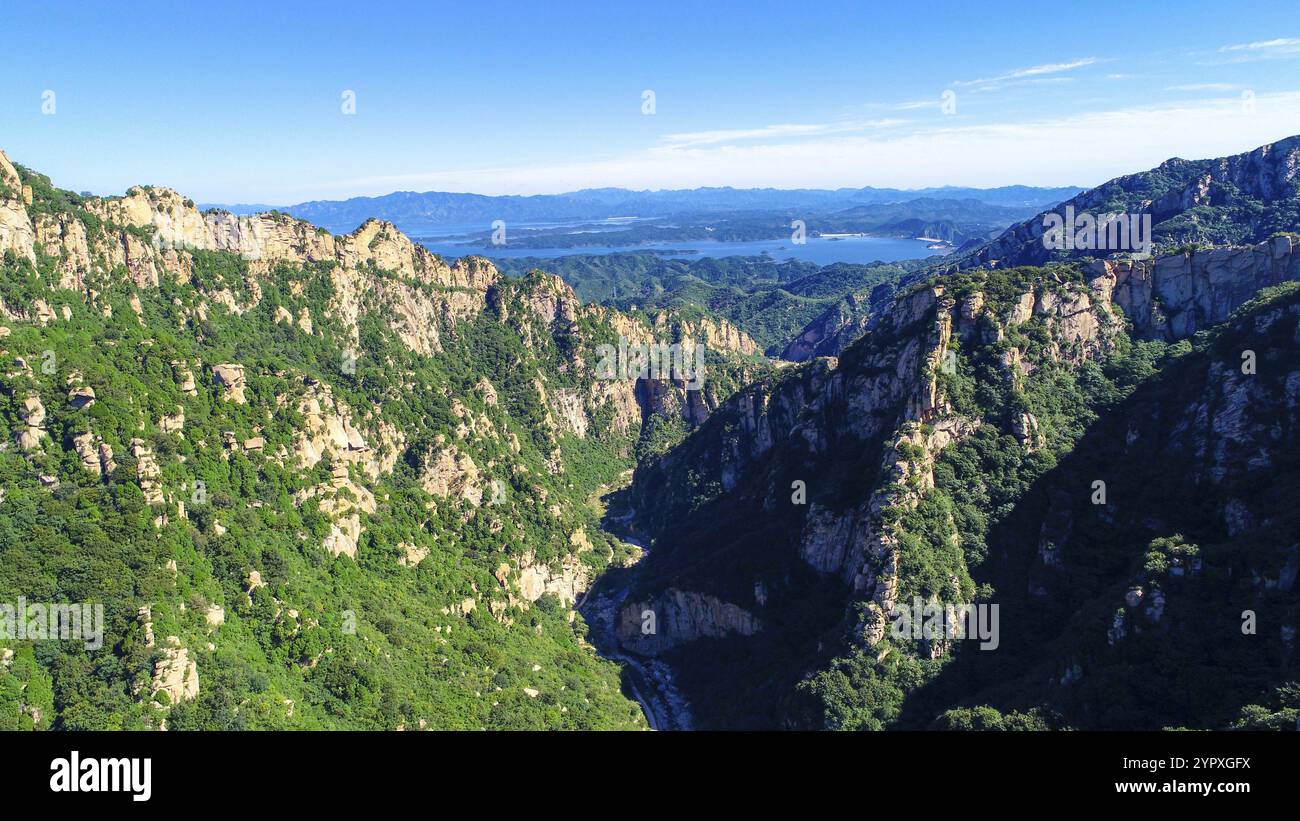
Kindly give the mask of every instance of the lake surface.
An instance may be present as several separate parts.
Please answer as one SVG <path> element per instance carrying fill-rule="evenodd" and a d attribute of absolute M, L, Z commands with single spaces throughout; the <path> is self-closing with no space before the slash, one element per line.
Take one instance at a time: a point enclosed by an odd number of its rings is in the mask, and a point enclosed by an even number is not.
<path fill-rule="evenodd" d="M 592 245 L 569 248 L 513 248 L 509 245 L 484 247 L 482 243 L 466 244 L 431 238 L 417 240 L 431 251 L 449 259 L 473 254 L 493 258 L 510 259 L 524 257 L 551 258 L 588 254 L 608 254 L 653 251 L 669 258 L 688 259 L 770 255 L 773 259 L 782 260 L 792 258 L 817 264 L 886 262 L 940 255 L 944 252 L 928 249 L 931 242 L 912 239 L 852 236 L 832 239 L 811 236 L 804 244 L 796 244 L 787 239 L 739 242 L 689 241 L 662 243 L 646 243 L 634 246 L 610 246 Z"/>

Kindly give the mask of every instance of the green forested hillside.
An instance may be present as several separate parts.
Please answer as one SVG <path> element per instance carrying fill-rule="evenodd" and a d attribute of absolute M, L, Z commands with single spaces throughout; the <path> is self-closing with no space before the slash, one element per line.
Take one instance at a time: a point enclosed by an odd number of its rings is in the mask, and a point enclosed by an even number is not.
<path fill-rule="evenodd" d="M 599 491 L 631 466 L 636 452 L 671 445 L 731 389 L 762 371 L 762 362 L 668 311 L 630 316 L 582 305 L 569 288 L 549 274 L 503 279 L 482 259 L 447 265 L 379 222 L 338 239 L 282 216 L 199 215 L 192 204 L 163 189 L 136 189 L 117 200 L 83 200 L 24 170 L 5 175 L 9 226 L 0 274 L 0 416 L 7 430 L 0 451 L 0 602 L 89 602 L 105 608 L 104 648 L 91 650 L 76 641 L 5 641 L 0 676 L 0 729 L 644 728 L 644 716 L 622 692 L 618 666 L 598 658 L 572 605 L 593 577 L 635 550 L 600 531 Z M 641 341 L 709 340 L 707 382 L 698 392 L 667 381 L 652 394 L 635 381 L 597 379 L 597 345 Z"/>
<path fill-rule="evenodd" d="M 651 644 L 625 629 L 624 646 L 669 662 L 700 726 L 842 728 L 1122 728 L 1284 726 L 1295 710 L 1298 524 L 1286 501 L 1300 487 L 1296 459 L 1300 294 L 1293 281 L 1262 292 L 1224 323 L 1177 341 L 1143 338 L 1157 331 L 1133 320 L 1140 288 L 1165 289 L 1165 276 L 1118 280 L 1108 268 L 1057 267 L 974 271 L 930 280 L 902 295 L 883 320 L 834 362 L 821 359 L 745 388 L 681 445 L 639 469 L 626 501 L 653 550 L 629 576 L 625 622 L 647 611 L 674 627 Z M 923 604 L 999 606 L 1000 642 L 983 651 L 976 642 L 893 634 L 896 607 Z M 1272 281 L 1300 279 L 1293 239 L 1282 237 L 1253 249 L 1238 249 L 1237 274 Z M 1224 283 L 1162 304 L 1171 314 L 1219 302 L 1209 290 Z M 1179 267 L 1156 261 L 1173 282 Z"/>
<path fill-rule="evenodd" d="M 897 284 L 926 265 L 922 259 L 865 265 L 840 263 L 824 266 L 793 260 L 778 261 L 757 257 L 708 258 L 688 261 L 664 258 L 648 253 L 576 255 L 554 259 L 526 258 L 500 260 L 501 270 L 520 274 L 538 267 L 563 277 L 581 297 L 627 310 L 632 308 L 669 309 L 688 315 L 711 315 L 726 318 L 752 337 L 769 356 L 778 356 L 803 329 L 847 295 L 868 293 L 878 286 Z"/>

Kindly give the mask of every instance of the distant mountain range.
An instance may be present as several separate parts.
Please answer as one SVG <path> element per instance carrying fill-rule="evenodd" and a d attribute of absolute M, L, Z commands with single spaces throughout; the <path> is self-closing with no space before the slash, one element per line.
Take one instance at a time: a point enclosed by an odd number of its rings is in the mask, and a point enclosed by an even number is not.
<path fill-rule="evenodd" d="M 259 204 L 201 204 L 202 209 L 215 208 L 242 215 L 277 210 L 337 232 L 350 231 L 373 216 L 391 221 L 410 235 L 449 225 L 489 224 L 495 220 L 529 223 L 575 220 L 593 220 L 633 216 L 647 218 L 689 213 L 806 209 L 812 214 L 921 199 L 976 200 L 987 205 L 1009 208 L 1045 208 L 1082 192 L 1080 187 L 1045 188 L 1016 185 L 985 189 L 946 186 L 911 190 L 889 188 L 795 189 L 771 189 L 702 188 L 683 190 L 635 191 L 618 188 L 587 189 L 555 195 L 501 196 L 440 192 L 398 192 L 376 197 L 357 197 L 339 201 L 321 200 L 282 206 Z"/>

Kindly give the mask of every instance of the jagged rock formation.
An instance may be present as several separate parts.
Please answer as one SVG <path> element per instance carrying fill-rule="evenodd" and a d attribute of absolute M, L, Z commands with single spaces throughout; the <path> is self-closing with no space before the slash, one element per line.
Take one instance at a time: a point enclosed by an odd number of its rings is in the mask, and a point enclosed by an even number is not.
<path fill-rule="evenodd" d="M 841 691 L 841 671 L 887 680 L 906 658 L 938 663 L 954 651 L 954 642 L 938 636 L 902 642 L 888 631 L 899 606 L 914 600 L 959 607 L 989 601 L 972 574 L 986 551 L 1002 548 L 999 566 L 979 573 L 994 578 L 1019 560 L 1014 542 L 983 544 L 989 512 L 961 497 L 1009 480 L 994 459 L 1015 459 L 1014 475 L 1034 476 L 1070 450 L 1088 417 L 1106 409 L 1104 394 L 1133 389 L 1130 373 L 1144 350 L 1133 339 L 1172 343 L 1224 322 L 1262 288 L 1300 279 L 1300 249 L 1293 237 L 1281 236 L 1255 246 L 1180 254 L 1148 261 L 1098 261 L 1075 268 L 1021 269 L 935 279 L 904 294 L 867 334 L 838 358 L 822 358 L 739 391 L 693 437 L 637 471 L 629 501 L 639 530 L 654 540 L 648 559 L 634 577 L 620 619 L 624 649 L 663 656 L 682 669 L 708 667 L 711 681 L 744 681 L 751 666 L 785 681 L 746 694 L 755 713 L 726 706 L 738 690 L 693 676 L 698 690 L 686 695 L 712 722 L 728 726 L 768 726 L 774 722 L 879 726 L 828 700 L 811 709 L 795 693 L 826 699 Z M 1243 471 L 1275 470 L 1292 434 L 1300 377 L 1287 362 L 1296 310 L 1293 302 L 1242 321 L 1275 372 L 1264 381 L 1241 372 L 1246 340 L 1214 362 L 1201 358 L 1205 398 L 1151 412 L 1103 442 L 1144 448 L 1161 441 L 1159 453 L 1143 450 L 1147 466 L 1173 463 L 1184 456 L 1196 466 L 1177 473 L 1192 483 L 1242 481 Z M 1080 490 L 1039 521 L 1030 502 L 1011 495 L 994 521 L 1025 520 L 1040 569 L 1012 583 L 1002 603 L 1071 601 L 1079 608 L 1098 592 L 1090 585 L 1065 593 L 1066 576 L 1092 564 L 1097 538 L 1079 536 L 1082 509 L 1092 507 L 1084 478 L 1076 476 Z M 683 596 L 710 603 L 668 620 L 658 613 L 658 634 L 640 635 L 640 614 Z M 1122 545 L 1174 531 L 1159 512 L 1167 503 L 1124 514 L 1140 519 Z M 1265 518 L 1238 498 L 1223 507 L 1226 532 L 1245 532 Z M 1138 628 L 1131 618 L 1117 622 L 1111 606 L 1097 635 L 1117 647 Z M 1148 598 L 1142 624 L 1169 625 L 1170 591 Z M 1091 667 L 1074 657 L 1054 676 L 1074 681 Z M 741 631 L 742 612 L 764 628 Z M 1055 609 L 1056 625 L 1072 617 L 1067 607 Z M 1049 692 L 1044 702 L 1068 704 L 1069 700 Z M 1170 391 L 1152 388 L 1153 403 Z"/>
<path fill-rule="evenodd" d="M 236 364 L 225 363 L 214 366 L 213 371 L 214 382 L 222 389 L 222 398 L 242 405 L 246 403 L 244 392 L 245 385 L 244 366 Z"/>
<path fill-rule="evenodd" d="M 1227 319 L 1231 312 L 1264 287 L 1300 278 L 1300 235 L 1281 235 L 1247 248 L 1222 248 L 1189 252 L 1147 260 L 1099 260 L 1088 263 L 1084 270 L 1100 296 L 1114 301 L 1132 321 L 1137 332 L 1142 338 L 1173 340 L 1184 338 Z"/>
<path fill-rule="evenodd" d="M 21 451 L 33 451 L 40 446 L 41 440 L 47 436 L 47 432 L 43 428 L 46 412 L 42 402 L 38 396 L 28 396 L 24 401 L 19 413 L 24 425 L 15 432 L 15 441 Z"/>
<path fill-rule="evenodd" d="M 168 636 L 167 645 L 160 650 L 161 655 L 155 667 L 152 685 L 152 692 L 156 698 L 161 694 L 165 694 L 166 700 L 159 706 L 166 706 L 194 699 L 200 692 L 199 676 L 195 660 L 189 654 L 189 650 L 181 646 L 179 638 L 175 636 Z"/>
<path fill-rule="evenodd" d="M 587 588 L 591 579 L 590 571 L 576 554 L 567 556 L 555 567 L 539 561 L 534 553 L 528 552 L 520 556 L 513 564 L 503 563 L 497 568 L 494 575 L 503 588 L 514 589 L 525 601 L 536 602 L 544 595 L 551 594 L 567 605 L 572 605 Z M 584 534 L 578 539 L 579 530 L 575 535 L 575 548 L 591 549 Z"/>
<path fill-rule="evenodd" d="M 751 636 L 763 627 L 753 614 L 735 605 L 710 596 L 670 588 L 653 600 L 626 604 L 620 611 L 620 620 L 615 630 L 624 647 L 646 656 L 655 656 L 677 645 L 706 637 L 723 637 L 729 635 Z"/>
<path fill-rule="evenodd" d="M 589 498 L 630 466 L 640 438 L 653 427 L 658 447 L 682 437 L 741 382 L 767 370 L 752 340 L 725 321 L 664 311 L 630 314 L 581 302 L 564 281 L 544 273 L 508 279 L 480 257 L 446 262 L 378 219 L 340 237 L 281 214 L 203 213 L 174 190 L 138 187 L 117 198 L 96 198 L 65 191 L 0 155 L 0 412 L 12 442 L 0 451 L 0 496 L 23 513 L 3 535 L 36 544 L 26 555 L 52 577 L 68 578 L 46 564 L 74 550 L 85 556 L 76 594 L 102 589 L 113 605 L 139 609 L 138 590 L 150 590 L 148 624 L 179 639 L 146 660 L 135 635 L 107 637 L 125 659 L 110 688 L 70 688 L 118 703 L 87 715 L 118 715 L 125 692 L 146 708 L 122 719 L 140 730 L 163 725 L 151 706 L 192 705 L 164 716 L 172 727 L 290 726 L 390 727 L 404 723 L 466 728 L 492 725 L 645 726 L 617 686 L 613 668 L 580 644 L 568 610 L 623 547 L 601 533 Z M 597 372 L 603 345 L 617 346 L 623 344 L 708 346 L 705 384 Z M 522 658 L 549 661 L 549 698 L 499 709 L 493 677 Z M 325 680 L 372 685 L 424 715 L 396 716 L 378 704 L 339 709 Z M 206 674 L 223 652 L 255 672 L 230 678 Z M 244 680 L 266 680 L 266 691 L 238 690 Z M 492 569 L 508 565 L 507 582 L 494 583 Z M 7 561 L 19 542 L 0 540 Z"/>
<path fill-rule="evenodd" d="M 1150 215 L 1155 243 L 1163 247 L 1190 242 L 1237 245 L 1261 242 L 1277 231 L 1293 231 L 1300 220 L 1296 197 L 1300 188 L 1300 134 L 1238 155 L 1210 160 L 1189 161 L 1174 157 L 1152 170 L 1120 177 L 1080 194 L 1031 219 L 1008 228 L 1002 235 L 962 259 L 959 266 L 996 265 L 1003 267 L 1040 264 L 1069 256 L 1104 257 L 1114 254 L 1114 249 L 1080 249 L 1071 252 L 1055 251 L 1044 246 L 1044 215 L 1089 214 L 1095 217 L 1117 213 Z"/>

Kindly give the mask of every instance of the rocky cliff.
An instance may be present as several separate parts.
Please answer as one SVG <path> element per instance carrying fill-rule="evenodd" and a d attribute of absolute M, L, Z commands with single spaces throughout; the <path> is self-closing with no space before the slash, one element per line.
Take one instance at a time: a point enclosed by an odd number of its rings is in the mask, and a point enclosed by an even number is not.
<path fill-rule="evenodd" d="M 780 358 L 794 362 L 803 362 L 815 357 L 828 356 L 837 356 L 868 329 L 870 321 L 870 307 L 866 300 L 856 295 L 851 294 L 834 305 L 802 330 L 800 334 L 786 346 Z"/>
<path fill-rule="evenodd" d="M 1065 539 L 1052 536 L 1070 517 L 1063 513 L 1035 521 L 1028 488 L 1075 448 L 1090 423 L 1133 390 L 1145 397 L 1143 379 L 1178 360 L 1176 342 L 1223 323 L 1264 288 L 1300 279 L 1300 241 L 1281 235 L 1255 246 L 1183 253 L 1145 261 L 1098 261 L 1075 267 L 978 272 L 932 280 L 902 296 L 867 334 L 837 359 L 823 358 L 741 390 L 681 445 L 637 471 L 630 499 L 639 525 L 654 541 L 622 616 L 625 649 L 666 656 L 676 669 L 705 666 L 716 680 L 743 681 L 759 666 L 786 684 L 765 689 L 744 711 L 725 706 L 738 693 L 696 677 L 689 697 L 700 715 L 721 726 L 761 726 L 775 722 L 876 726 L 893 708 L 837 701 L 844 674 L 894 683 L 910 663 L 944 665 L 956 645 L 937 636 L 902 642 L 888 632 L 896 607 L 915 598 L 944 607 L 1012 601 L 1025 592 L 1056 589 L 1032 573 L 998 598 L 988 582 L 1006 580 L 990 569 L 1020 562 L 1015 544 L 993 544 L 991 532 L 1023 517 L 1037 538 L 1025 550 L 1047 568 L 1070 567 Z M 1242 433 L 1251 408 L 1292 408 L 1297 376 L 1274 372 L 1265 395 L 1257 382 L 1227 372 L 1241 367 L 1241 350 L 1216 362 L 1202 352 L 1203 374 L 1220 374 L 1212 396 L 1165 410 L 1119 437 L 1130 444 L 1144 437 L 1169 441 L 1154 464 L 1184 449 L 1198 464 L 1191 476 L 1240 478 L 1255 466 L 1274 467 L 1294 421 L 1286 410 L 1278 428 L 1259 421 Z M 1286 369 L 1293 308 L 1288 305 L 1248 321 L 1259 348 L 1282 344 L 1264 357 Z M 1221 514 L 1256 523 L 1258 514 L 1240 501 L 1218 504 Z M 650 639 L 636 630 L 644 611 L 656 612 L 659 633 Z M 1152 509 L 1145 515 L 1165 520 L 1146 541 L 1179 526 Z M 1074 506 L 1089 504 L 1083 479 Z M 710 606 L 683 608 L 683 596 Z M 1169 429 L 1189 438 L 1180 444 L 1169 440 Z"/>

